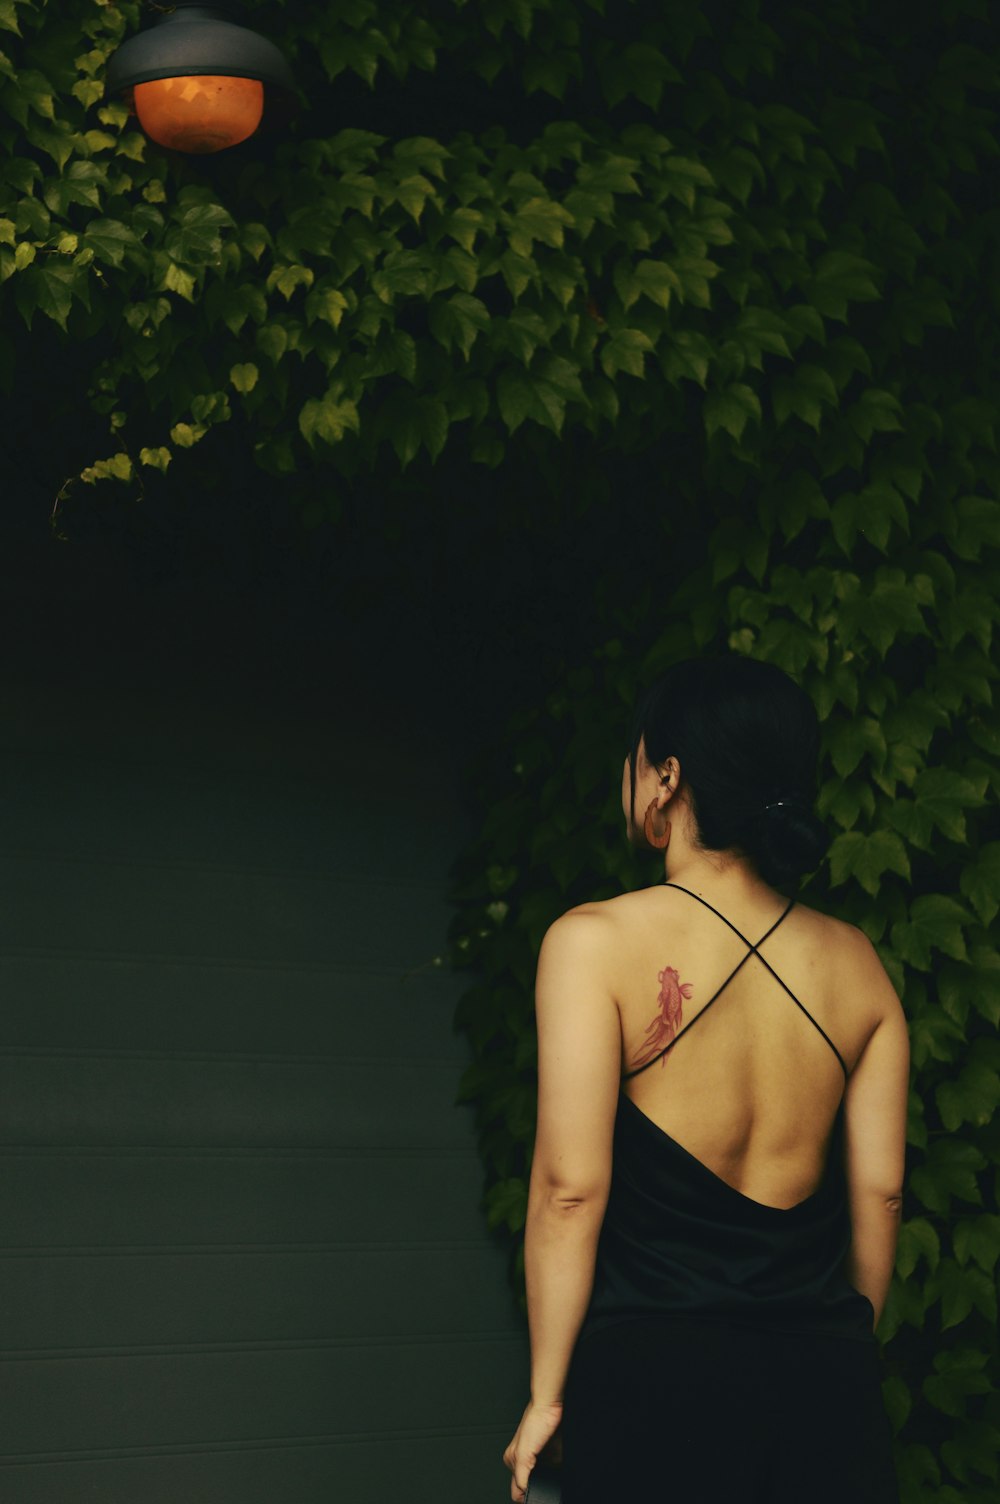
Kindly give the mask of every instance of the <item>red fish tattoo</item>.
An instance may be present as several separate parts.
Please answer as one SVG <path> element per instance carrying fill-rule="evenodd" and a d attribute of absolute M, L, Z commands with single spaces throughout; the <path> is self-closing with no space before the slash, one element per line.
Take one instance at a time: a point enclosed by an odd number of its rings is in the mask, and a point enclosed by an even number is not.
<path fill-rule="evenodd" d="M 642 1051 L 633 1069 L 647 1063 L 675 1037 L 682 1018 L 682 999 L 690 999 L 694 986 L 689 983 L 680 984 L 678 970 L 668 966 L 658 973 L 660 984 L 659 1005 L 660 1011 L 647 1028 L 647 1038 L 642 1047 Z M 668 1055 L 662 1054 L 660 1064 L 665 1064 Z"/>

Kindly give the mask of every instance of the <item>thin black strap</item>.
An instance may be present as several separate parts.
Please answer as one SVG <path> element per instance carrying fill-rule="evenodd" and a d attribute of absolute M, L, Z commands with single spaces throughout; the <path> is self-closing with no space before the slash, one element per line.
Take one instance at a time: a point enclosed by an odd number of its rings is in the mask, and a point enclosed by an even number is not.
<path fill-rule="evenodd" d="M 732 979 L 756 950 L 754 946 L 741 935 L 740 937 L 750 948 L 744 957 L 724 981 L 713 996 L 695 1016 L 674 1037 L 666 1047 L 641 1066 L 632 1071 L 624 1073 L 623 1079 L 626 1079 L 644 1070 L 654 1063 L 682 1037 L 683 1033 L 702 1017 Z M 793 899 L 788 907 L 766 934 L 757 942 L 758 946 L 764 942 L 790 910 L 794 903 Z M 665 883 L 666 886 L 680 887 L 681 885 Z M 686 892 L 691 891 L 686 889 L 680 889 Z M 690 896 L 699 897 L 695 893 Z M 725 918 L 720 913 L 719 918 Z M 706 903 L 709 908 L 714 907 Z M 763 960 L 763 956 L 758 959 Z M 717 914 L 719 912 L 713 909 Z M 734 925 L 730 927 L 735 929 Z"/>
<path fill-rule="evenodd" d="M 626 1079 L 645 1070 L 676 1044 L 686 1030 L 699 1020 L 721 993 L 732 978 L 751 956 L 749 952 L 726 979 L 714 995 L 702 1008 L 674 1037 L 666 1047 L 641 1066 L 632 1071 L 623 1073 L 622 1079 Z"/>
<path fill-rule="evenodd" d="M 722 984 L 715 994 L 662 1051 L 634 1071 L 624 1073 L 622 1080 L 639 1073 L 651 1065 L 676 1043 L 686 1030 L 703 1015 L 745 963 L 754 955 L 766 967 L 827 1041 L 841 1065 L 846 1079 L 849 1075 L 846 1065 L 834 1043 L 763 956 L 759 954 L 758 949 L 790 912 L 796 901 L 793 897 L 784 911 L 761 939 L 754 945 L 722 914 L 706 900 L 679 884 L 667 882 L 663 885 L 673 887 L 689 894 L 708 907 L 732 929 L 749 948 L 747 953 Z"/>
<path fill-rule="evenodd" d="M 846 1079 L 850 1077 L 847 1067 L 835 1045 L 817 1021 L 800 1002 L 781 977 L 777 974 L 764 957 L 758 954 L 758 959 L 771 973 L 796 1004 L 806 1015 L 828 1043 L 841 1064 Z M 739 937 L 746 944 L 751 947 L 751 952 L 756 953 L 757 947 L 753 946 L 729 920 L 705 900 L 698 895 L 675 883 L 665 883 L 664 885 L 678 888 L 701 901 L 722 919 Z M 793 898 L 775 923 L 763 937 L 757 942 L 757 946 L 761 945 L 788 914 L 797 900 Z"/>
<path fill-rule="evenodd" d="M 758 959 L 771 973 L 805 1015 L 821 1034 L 830 1046 L 842 1067 L 846 1080 L 850 1078 L 846 1065 L 835 1045 L 817 1021 L 801 1003 L 783 980 L 774 970 L 763 956 L 758 954 Z M 679 888 L 709 906 L 747 945 L 751 944 L 729 920 L 705 900 L 678 884 L 666 883 L 665 885 Z M 761 945 L 790 911 L 796 900 L 793 898 L 775 924 L 757 944 Z M 756 952 L 756 947 L 751 947 L 752 951 Z"/>

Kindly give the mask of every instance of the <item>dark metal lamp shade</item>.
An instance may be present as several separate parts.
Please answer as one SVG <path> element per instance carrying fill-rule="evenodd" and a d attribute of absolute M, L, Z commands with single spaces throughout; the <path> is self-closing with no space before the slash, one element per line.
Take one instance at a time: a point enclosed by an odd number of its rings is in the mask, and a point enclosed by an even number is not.
<path fill-rule="evenodd" d="M 259 80 L 258 95 L 263 90 L 265 124 L 273 124 L 276 118 L 286 119 L 297 105 L 293 73 L 283 54 L 271 41 L 226 16 L 231 7 L 178 0 L 173 11 L 157 17 L 152 26 L 125 41 L 108 60 L 105 78 L 106 95 L 122 94 L 133 109 L 136 87 L 162 80 L 193 78 L 218 79 L 219 109 L 226 109 L 224 79 Z M 195 127 L 181 150 L 211 151 L 231 142 L 220 139 L 219 143 L 198 145 Z M 162 144 L 177 145 L 184 137 L 166 140 L 150 131 Z M 200 109 L 213 108 L 202 101 Z"/>
<path fill-rule="evenodd" d="M 108 60 L 105 91 L 114 95 L 138 83 L 175 76 L 199 74 L 253 77 L 287 91 L 294 92 L 294 80 L 290 66 L 278 48 L 265 37 L 226 18 L 226 6 L 179 2 L 172 13 L 157 17 L 152 26 L 125 41 Z"/>

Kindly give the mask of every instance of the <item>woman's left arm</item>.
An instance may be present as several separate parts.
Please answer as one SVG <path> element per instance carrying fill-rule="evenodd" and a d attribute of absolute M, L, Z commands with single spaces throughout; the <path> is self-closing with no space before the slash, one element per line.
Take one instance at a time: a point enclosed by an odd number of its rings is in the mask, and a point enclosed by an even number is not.
<path fill-rule="evenodd" d="M 541 1190 L 529 1190 L 524 1256 L 531 1357 L 530 1390 L 533 1404 L 563 1403 L 563 1392 L 571 1357 L 592 1293 L 598 1240 L 608 1198 L 569 1200 Z"/>
<path fill-rule="evenodd" d="M 558 1427 L 570 1361 L 592 1292 L 598 1241 L 610 1191 L 613 1136 L 621 1070 L 621 1038 L 617 1006 L 605 980 L 609 921 L 601 905 L 582 905 L 559 918 L 546 933 L 539 953 L 535 992 L 538 1047 L 538 1106 L 528 1199 L 524 1255 L 531 1352 L 531 1399 L 504 1459 L 515 1474 L 511 1496 L 518 1499 L 539 1452 Z"/>

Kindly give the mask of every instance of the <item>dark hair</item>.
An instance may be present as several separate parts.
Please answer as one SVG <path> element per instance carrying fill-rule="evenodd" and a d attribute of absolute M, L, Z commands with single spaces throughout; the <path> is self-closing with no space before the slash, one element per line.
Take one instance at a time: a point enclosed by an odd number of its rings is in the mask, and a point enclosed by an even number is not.
<path fill-rule="evenodd" d="M 785 671 L 769 663 L 733 653 L 682 660 L 670 666 L 641 696 L 636 708 L 630 752 L 631 810 L 635 821 L 636 763 L 642 738 L 650 764 L 661 764 L 672 755 L 679 760 L 682 781 L 688 786 L 701 848 L 718 851 L 736 848 L 746 854 L 765 883 L 780 890 L 796 884 L 819 865 L 830 844 L 829 833 L 814 811 L 820 738 L 819 718 L 811 698 Z M 767 811 L 765 805 L 788 800 Z"/>

